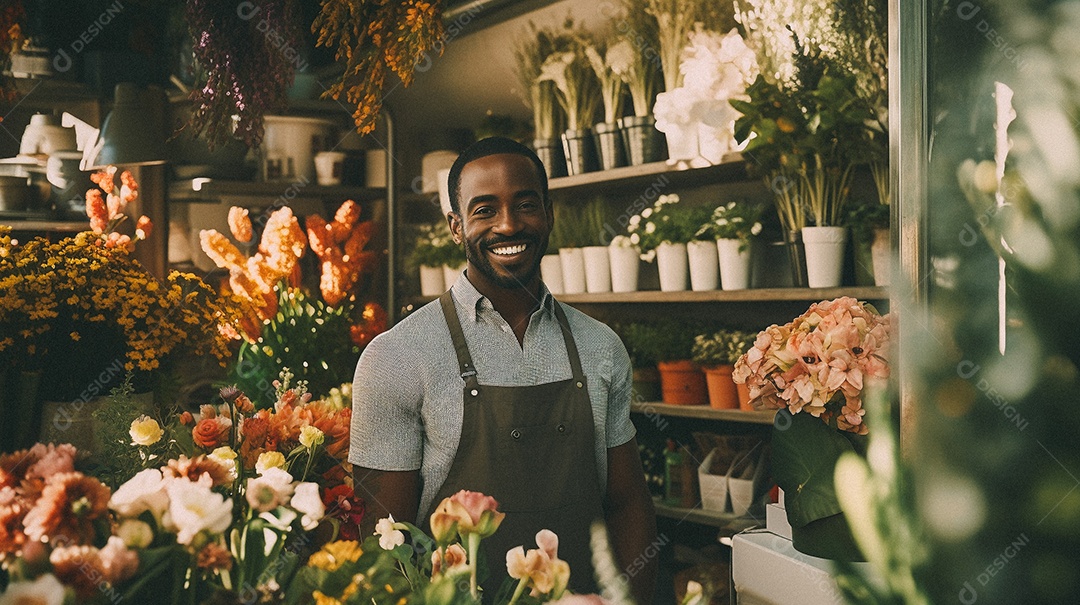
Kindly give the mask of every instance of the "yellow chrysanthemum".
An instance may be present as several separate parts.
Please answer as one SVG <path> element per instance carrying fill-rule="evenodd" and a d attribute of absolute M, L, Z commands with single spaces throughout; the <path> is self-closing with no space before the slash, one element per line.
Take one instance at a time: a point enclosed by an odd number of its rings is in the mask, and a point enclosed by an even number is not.
<path fill-rule="evenodd" d="M 335 571 L 345 564 L 357 561 L 363 553 L 358 541 L 351 540 L 349 541 L 339 540 L 327 544 L 319 551 L 311 555 L 307 565 L 327 571 Z"/>

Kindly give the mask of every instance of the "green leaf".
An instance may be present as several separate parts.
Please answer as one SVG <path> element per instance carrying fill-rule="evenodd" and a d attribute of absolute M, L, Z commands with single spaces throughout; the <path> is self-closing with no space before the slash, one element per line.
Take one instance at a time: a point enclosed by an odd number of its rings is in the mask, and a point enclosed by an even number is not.
<path fill-rule="evenodd" d="M 813 521 L 842 512 L 836 496 L 833 479 L 836 462 L 844 452 L 856 452 L 850 441 L 836 429 L 832 428 L 820 419 L 805 413 L 792 414 L 786 410 L 781 410 L 776 414 L 772 436 L 772 458 L 773 474 L 779 486 L 784 490 L 786 511 L 790 524 L 794 527 L 801 527 Z"/>

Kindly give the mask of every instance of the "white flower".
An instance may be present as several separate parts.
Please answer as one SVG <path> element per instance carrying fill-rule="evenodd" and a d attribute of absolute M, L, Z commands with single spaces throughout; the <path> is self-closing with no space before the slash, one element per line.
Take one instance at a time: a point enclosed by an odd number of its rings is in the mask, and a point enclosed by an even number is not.
<path fill-rule="evenodd" d="M 634 245 L 636 246 L 640 244 L 640 239 L 641 241 L 640 235 L 637 233 L 633 233 L 630 237 L 630 242 Z"/>
<path fill-rule="evenodd" d="M 6 591 L 0 597 L 0 603 L 7 605 L 20 605 L 24 604 L 43 605 L 63 605 L 65 598 L 65 587 L 53 574 L 47 573 L 30 582 L 25 581 L 8 584 Z"/>
<path fill-rule="evenodd" d="M 148 446 L 158 442 L 163 437 L 163 431 L 156 420 L 144 414 L 133 420 L 130 426 L 129 433 L 132 439 L 132 444 L 139 446 Z"/>
<path fill-rule="evenodd" d="M 633 247 L 633 243 L 632 238 L 624 235 L 620 235 L 613 238 L 609 245 L 610 247 L 625 248 Z"/>
<path fill-rule="evenodd" d="M 153 540 L 154 534 L 152 528 L 146 523 L 137 519 L 126 519 L 121 523 L 117 529 L 117 534 L 129 548 L 146 548 Z"/>
<path fill-rule="evenodd" d="M 704 598 L 702 585 L 696 581 L 690 580 L 687 584 L 685 595 L 682 601 L 682 605 L 704 605 L 705 601 Z"/>
<path fill-rule="evenodd" d="M 302 514 L 301 523 L 304 530 L 313 530 L 325 514 L 325 507 L 319 494 L 318 484 L 310 482 L 303 482 L 296 485 L 291 501 L 290 506 Z"/>
<path fill-rule="evenodd" d="M 729 224 L 729 220 L 725 218 L 721 218 L 716 221 L 716 222 L 718 226 L 725 226 Z"/>
<path fill-rule="evenodd" d="M 750 231 L 752 235 L 758 235 L 762 231 L 762 227 L 761 223 L 756 223 L 752 226 Z"/>
<path fill-rule="evenodd" d="M 210 486 L 181 479 L 167 482 L 166 489 L 169 499 L 169 507 L 163 518 L 164 527 L 176 533 L 176 539 L 179 544 L 186 545 L 190 544 L 196 535 L 203 531 L 213 534 L 220 534 L 228 528 L 232 520 L 232 501 L 211 490 Z"/>
<path fill-rule="evenodd" d="M 655 250 L 649 250 L 649 251 L 640 255 L 641 259 L 647 262 L 652 262 L 654 259 L 656 254 Z"/>
<path fill-rule="evenodd" d="M 112 495 L 108 506 L 122 517 L 136 517 L 145 511 L 150 510 L 156 519 L 160 519 L 162 515 L 169 506 L 169 498 L 164 489 L 166 483 L 159 469 L 144 469 L 119 487 Z"/>
<path fill-rule="evenodd" d="M 645 208 L 641 213 L 640 218 L 648 218 L 652 215 L 653 211 L 653 208 Z M 633 222 L 633 219 L 630 220 Z M 636 215 L 635 218 L 637 218 Z"/>
<path fill-rule="evenodd" d="M 281 452 L 273 451 L 267 451 L 260 454 L 256 462 L 255 469 L 257 473 L 261 475 L 271 468 L 284 468 L 286 463 L 286 458 Z"/>
<path fill-rule="evenodd" d="M 293 477 L 286 471 L 277 467 L 267 468 L 261 476 L 248 481 L 246 492 L 246 499 L 252 508 L 260 512 L 266 512 L 286 503 L 293 492 L 294 487 L 292 483 Z"/>
<path fill-rule="evenodd" d="M 634 215 L 629 218 L 628 225 L 631 227 L 635 227 L 639 224 L 643 217 L 639 215 Z"/>
<path fill-rule="evenodd" d="M 651 222 L 650 222 L 646 224 L 645 229 L 645 233 L 647 234 L 651 234 L 655 232 L 656 228 L 656 227 L 655 223 Z"/>
<path fill-rule="evenodd" d="M 380 536 L 379 543 L 381 548 L 385 550 L 390 550 L 404 543 L 404 534 L 399 530 L 394 527 L 395 523 L 392 516 L 381 519 L 377 522 L 374 534 Z"/>

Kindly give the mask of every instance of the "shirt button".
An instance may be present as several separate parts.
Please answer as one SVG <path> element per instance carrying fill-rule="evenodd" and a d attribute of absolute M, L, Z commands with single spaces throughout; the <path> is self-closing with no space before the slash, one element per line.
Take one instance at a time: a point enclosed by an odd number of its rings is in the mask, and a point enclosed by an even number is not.
<path fill-rule="evenodd" d="M 515 440 L 520 439 L 521 435 L 520 431 L 518 429 L 514 429 L 513 431 L 512 429 L 511 435 Z"/>
<path fill-rule="evenodd" d="M 476 396 L 478 395 L 478 390 L 476 389 L 472 389 L 470 392 L 471 395 L 475 397 Z"/>

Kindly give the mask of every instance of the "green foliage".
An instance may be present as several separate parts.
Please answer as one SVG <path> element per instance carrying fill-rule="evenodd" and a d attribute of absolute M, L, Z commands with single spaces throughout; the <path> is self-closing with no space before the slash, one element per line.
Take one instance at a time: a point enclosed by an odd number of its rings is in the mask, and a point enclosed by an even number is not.
<path fill-rule="evenodd" d="M 459 266 L 465 262 L 465 254 L 462 246 L 454 242 L 446 220 L 442 219 L 435 223 L 419 227 L 414 246 L 408 257 L 411 269 L 415 269 L 420 266 L 440 267 L 444 265 L 455 267 Z"/>
<path fill-rule="evenodd" d="M 313 396 L 319 398 L 352 379 L 361 350 L 351 339 L 353 306 L 350 302 L 337 307 L 330 307 L 317 298 L 310 298 L 301 290 L 281 287 L 279 291 L 279 311 L 271 321 L 264 323 L 259 341 L 255 343 L 243 342 L 235 365 L 228 379 L 255 401 L 275 401 L 276 394 L 272 383 L 278 376 L 282 368 L 290 368 L 298 379 L 306 381 Z"/>
<path fill-rule="evenodd" d="M 702 224 L 697 233 L 698 238 L 715 240 L 722 239 L 737 239 L 741 241 L 740 250 L 744 250 L 748 247 L 751 237 L 760 233 L 762 228 L 761 219 L 763 206 L 740 201 L 734 201 L 716 207 Z"/>
<path fill-rule="evenodd" d="M 637 246 L 647 260 L 651 260 L 651 253 L 662 243 L 687 243 L 697 238 L 701 226 L 711 212 L 707 208 L 682 205 L 677 194 L 660 195 L 656 202 L 630 218 L 627 227 L 631 242 Z"/>
<path fill-rule="evenodd" d="M 629 354 L 633 368 L 643 368 L 654 367 L 657 361 L 656 356 L 656 347 L 655 343 L 658 339 L 659 326 L 655 323 L 630 323 L 613 327 L 620 337 Z"/>
<path fill-rule="evenodd" d="M 605 238 L 608 222 L 607 215 L 608 207 L 605 199 L 598 196 L 583 204 L 562 203 L 554 205 L 554 224 L 549 239 L 549 251 L 566 248 L 607 245 Z"/>
<path fill-rule="evenodd" d="M 890 206 L 875 202 L 856 205 L 849 208 L 845 222 L 851 229 L 853 236 L 857 241 L 866 242 L 873 240 L 875 231 L 881 229 L 888 229 L 890 225 Z"/>
<path fill-rule="evenodd" d="M 732 330 L 722 330 L 709 334 L 699 334 L 695 336 L 692 351 L 692 360 L 699 365 L 704 366 L 732 365 L 752 346 L 756 337 L 756 333 Z"/>
<path fill-rule="evenodd" d="M 622 339 L 630 356 L 633 367 L 637 368 L 652 367 L 658 362 L 691 359 L 695 336 L 704 330 L 700 322 L 681 321 L 665 317 L 654 322 L 634 322 L 621 325 L 614 328 Z"/>

